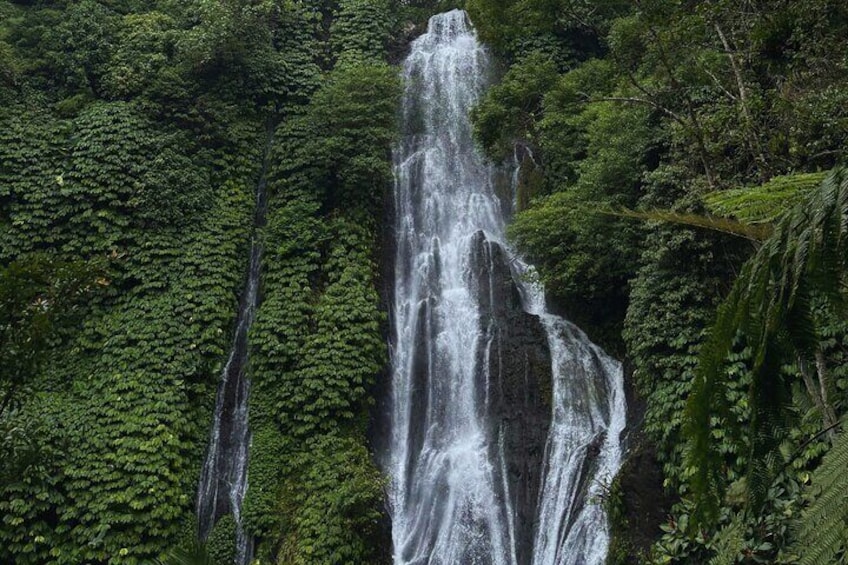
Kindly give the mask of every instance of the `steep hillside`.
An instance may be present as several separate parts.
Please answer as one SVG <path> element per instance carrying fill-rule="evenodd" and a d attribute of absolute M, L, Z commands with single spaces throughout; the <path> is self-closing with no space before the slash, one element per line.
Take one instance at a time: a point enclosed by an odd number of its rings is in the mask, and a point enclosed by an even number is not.
<path fill-rule="evenodd" d="M 39 362 L 21 369 L 35 342 L 15 343 L 13 336 L 44 321 L 30 314 L 30 304 L 10 304 L 3 337 L 2 413 L 4 459 L 0 473 L 0 561 L 20 563 L 147 563 L 195 537 L 194 504 L 200 467 L 209 437 L 216 387 L 231 345 L 235 317 L 246 274 L 258 182 L 267 182 L 268 220 L 257 232 L 265 247 L 258 316 L 249 337 L 251 393 L 252 460 L 244 512 L 247 531 L 258 540 L 256 557 L 294 563 L 368 562 L 382 550 L 379 534 L 383 483 L 368 454 L 365 435 L 375 379 L 386 357 L 377 283 L 378 241 L 399 89 L 397 73 L 384 62 L 397 23 L 387 3 L 354 0 L 339 3 L 239 2 L 56 2 L 0 3 L 0 256 L 6 268 L 3 281 L 12 297 L 19 271 L 45 286 L 34 300 L 58 294 L 55 305 L 72 304 L 73 316 L 51 316 Z M 209 537 L 209 553 L 224 563 L 233 550 L 232 518 L 224 517 Z M 83 282 L 74 287 L 55 284 L 68 264 L 81 270 Z M 31 276 L 40 265 L 51 266 L 44 277 Z"/>

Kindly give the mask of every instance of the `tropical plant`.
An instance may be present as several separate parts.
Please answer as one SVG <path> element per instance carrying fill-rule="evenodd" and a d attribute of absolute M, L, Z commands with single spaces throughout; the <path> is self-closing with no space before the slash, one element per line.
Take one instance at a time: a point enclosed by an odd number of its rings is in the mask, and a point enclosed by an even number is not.
<path fill-rule="evenodd" d="M 778 463 L 774 453 L 786 427 L 782 414 L 789 396 L 789 381 L 780 368 L 784 363 L 796 363 L 809 393 L 816 402 L 826 423 L 834 418 L 829 398 L 830 385 L 820 348 L 812 306 L 814 295 L 824 296 L 834 304 L 842 303 L 848 258 L 848 172 L 839 167 L 831 172 L 816 190 L 809 193 L 777 223 L 772 234 L 746 263 L 721 307 L 708 339 L 701 349 L 691 396 L 688 403 L 686 433 L 690 440 L 688 462 L 691 469 L 691 485 L 698 502 L 698 518 L 715 519 L 723 483 L 722 458 L 714 456 L 711 435 L 711 421 L 728 415 L 729 407 L 723 392 L 728 376 L 724 368 L 727 357 L 740 340 L 752 349 L 752 361 L 748 400 L 750 420 L 747 436 L 750 447 L 748 479 L 749 493 L 754 506 L 761 502 Z M 811 367 L 817 368 L 814 376 Z"/>
<path fill-rule="evenodd" d="M 35 254 L 29 257 L 18 259 L 0 270 L 0 417 L 12 406 L 16 394 L 26 383 L 34 378 L 44 362 L 47 351 L 62 326 L 70 324 L 74 316 L 83 306 L 83 300 L 97 284 L 107 285 L 108 281 L 94 265 L 79 261 L 66 261 L 44 254 Z"/>
<path fill-rule="evenodd" d="M 825 456 L 821 464 L 812 475 L 809 495 L 812 501 L 801 517 L 796 534 L 797 538 L 792 548 L 793 553 L 801 556 L 800 565 L 816 565 L 825 563 L 844 564 L 848 558 L 848 480 L 845 475 L 848 464 L 848 434 L 843 431 L 836 439 L 832 448 Z"/>
<path fill-rule="evenodd" d="M 639 210 L 620 209 L 608 211 L 608 214 L 650 221 L 659 221 L 712 230 L 753 240 L 758 242 L 767 239 L 772 233 L 774 225 L 785 213 L 800 202 L 810 192 L 816 189 L 826 177 L 826 172 L 800 173 L 778 176 L 760 185 L 708 192 L 703 198 L 703 203 L 707 213 L 703 214 L 665 209 Z"/>
<path fill-rule="evenodd" d="M 170 550 L 164 558 L 157 561 L 157 565 L 215 565 L 215 562 L 204 545 L 198 542 L 196 542 L 187 546 L 179 547 Z"/>
<path fill-rule="evenodd" d="M 707 194 L 703 200 L 708 211 L 717 216 L 732 217 L 745 224 L 761 224 L 774 223 L 788 210 L 798 203 L 812 191 L 818 188 L 827 175 L 826 171 L 825 172 L 799 173 L 777 176 L 762 184 L 756 186 L 717 191 Z"/>

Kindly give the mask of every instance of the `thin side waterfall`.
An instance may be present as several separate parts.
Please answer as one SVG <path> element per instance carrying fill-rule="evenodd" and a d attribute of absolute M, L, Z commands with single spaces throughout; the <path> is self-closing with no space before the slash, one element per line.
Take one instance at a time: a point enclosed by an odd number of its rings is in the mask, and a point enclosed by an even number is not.
<path fill-rule="evenodd" d="M 572 324 L 546 311 L 543 288 L 529 282 L 533 270 L 505 244 L 505 219 L 511 212 L 514 196 L 502 193 L 502 176 L 475 149 L 468 113 L 487 86 L 490 61 L 463 11 L 456 10 L 430 18 L 427 33 L 415 40 L 404 64 L 403 135 L 394 152 L 396 257 L 393 313 L 391 435 L 386 462 L 391 481 L 389 497 L 395 563 L 410 565 L 599 565 L 605 560 L 608 544 L 607 522 L 602 507 L 593 501 L 620 466 L 625 409 L 621 367 Z"/>
<path fill-rule="evenodd" d="M 232 514 L 236 525 L 236 550 L 235 565 L 246 565 L 252 560 L 253 540 L 244 533 L 241 516 L 242 503 L 248 487 L 248 460 L 251 437 L 248 422 L 248 403 L 250 384 L 247 374 L 248 356 L 248 335 L 258 307 L 261 266 L 263 250 L 258 230 L 265 225 L 267 208 L 266 187 L 266 176 L 271 138 L 269 133 L 261 175 L 256 187 L 255 199 L 254 228 L 252 236 L 246 285 L 240 300 L 232 346 L 220 378 L 216 395 L 216 402 L 209 442 L 199 481 L 196 507 L 200 540 L 205 542 L 216 522 L 227 513 Z"/>

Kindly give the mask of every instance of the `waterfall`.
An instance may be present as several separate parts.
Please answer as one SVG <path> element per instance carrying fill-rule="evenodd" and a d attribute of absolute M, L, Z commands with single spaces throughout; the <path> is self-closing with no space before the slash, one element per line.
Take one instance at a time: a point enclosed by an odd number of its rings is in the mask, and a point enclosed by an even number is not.
<path fill-rule="evenodd" d="M 267 207 L 266 190 L 266 177 L 271 136 L 269 131 L 262 171 L 256 187 L 255 198 L 254 228 L 252 236 L 246 285 L 240 301 L 231 349 L 220 377 L 216 395 L 216 402 L 209 442 L 199 481 L 196 506 L 199 539 L 205 542 L 218 519 L 227 514 L 232 514 L 236 528 L 236 548 L 235 565 L 247 565 L 252 559 L 252 539 L 244 533 L 241 515 L 242 503 L 248 487 L 247 475 L 249 449 L 251 438 L 248 423 L 248 403 L 250 383 L 247 376 L 248 354 L 248 335 L 258 307 L 262 255 L 263 251 L 258 232 L 265 224 Z"/>
<path fill-rule="evenodd" d="M 620 465 L 625 409 L 621 367 L 572 324 L 546 311 L 543 288 L 530 282 L 532 271 L 505 243 L 505 218 L 511 211 L 512 197 L 497 193 L 498 173 L 475 149 L 468 113 L 487 86 L 490 61 L 463 11 L 456 10 L 430 18 L 427 33 L 415 40 L 403 67 L 405 83 L 402 111 L 403 135 L 394 152 L 396 250 L 392 350 L 391 432 L 386 463 L 391 480 L 389 498 L 395 563 L 413 565 L 533 565 L 603 564 L 608 548 L 608 527 L 602 507 L 594 501 Z"/>

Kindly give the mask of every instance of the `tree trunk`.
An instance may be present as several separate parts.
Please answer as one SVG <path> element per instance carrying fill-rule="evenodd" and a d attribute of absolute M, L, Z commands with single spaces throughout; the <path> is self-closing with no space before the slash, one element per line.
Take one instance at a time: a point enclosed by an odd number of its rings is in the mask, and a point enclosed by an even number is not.
<path fill-rule="evenodd" d="M 714 26 L 728 57 L 736 81 L 739 94 L 736 98 L 739 103 L 746 127 L 748 142 L 760 169 L 760 178 L 764 181 L 769 178 L 768 162 L 764 153 L 757 134 L 754 121 L 749 109 L 747 89 L 743 78 L 741 69 L 737 61 L 729 42 L 717 22 Z"/>
<path fill-rule="evenodd" d="M 808 361 L 799 354 L 796 355 L 798 366 L 807 391 L 821 415 L 823 422 L 823 427 L 826 429 L 830 428 L 827 434 L 829 440 L 833 440 L 835 434 L 832 428 L 836 420 L 833 414 L 833 409 L 828 407 L 826 400 L 826 396 L 823 397 L 822 393 L 824 389 L 821 385 L 821 372 L 817 375 L 818 379 L 814 376 Z M 819 369 L 818 362 L 819 355 L 817 352 L 816 359 L 817 370 Z"/>
<path fill-rule="evenodd" d="M 818 377 L 820 394 L 824 411 L 825 426 L 829 427 L 835 425 L 838 420 L 833 404 L 829 401 L 830 383 L 829 374 L 828 374 L 824 352 L 818 347 L 815 353 L 815 364 Z"/>

